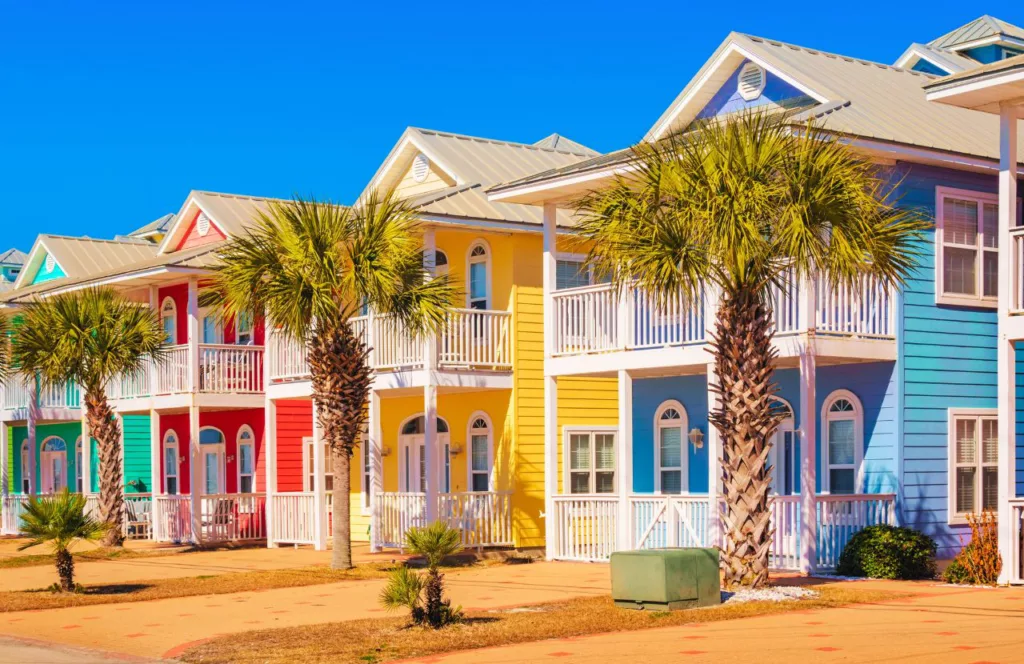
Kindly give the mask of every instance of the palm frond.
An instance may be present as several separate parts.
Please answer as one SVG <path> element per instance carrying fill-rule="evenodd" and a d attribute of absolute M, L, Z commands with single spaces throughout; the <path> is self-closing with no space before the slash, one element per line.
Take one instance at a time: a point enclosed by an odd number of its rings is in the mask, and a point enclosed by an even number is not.
<path fill-rule="evenodd" d="M 93 519 L 86 511 L 86 498 L 78 494 L 71 494 L 66 488 L 61 492 L 51 496 L 30 496 L 21 517 L 21 531 L 29 540 L 19 546 L 19 550 L 50 542 L 56 551 L 67 551 L 76 540 L 94 541 L 99 539 L 108 531 L 108 524 Z"/>
<path fill-rule="evenodd" d="M 460 531 L 451 527 L 444 521 L 438 520 L 424 527 L 414 527 L 409 529 L 406 534 L 406 548 L 417 555 L 422 555 L 427 561 L 428 567 L 435 570 L 445 558 L 455 555 L 463 550 Z"/>

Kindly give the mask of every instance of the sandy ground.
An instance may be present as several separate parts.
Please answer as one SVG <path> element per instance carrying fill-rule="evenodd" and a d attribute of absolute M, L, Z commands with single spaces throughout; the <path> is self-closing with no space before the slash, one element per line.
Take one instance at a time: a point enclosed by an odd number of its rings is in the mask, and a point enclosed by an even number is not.
<path fill-rule="evenodd" d="M 192 643 L 215 636 L 257 629 L 333 622 L 385 615 L 377 600 L 385 580 L 367 580 L 253 592 L 203 596 L 155 601 L 0 614 L 0 636 L 43 639 L 61 644 L 98 649 L 142 657 L 172 657 Z M 454 602 L 470 609 L 483 609 L 518 606 L 579 596 L 607 594 L 610 590 L 608 566 L 543 562 L 526 565 L 495 566 L 448 575 L 448 585 Z"/>

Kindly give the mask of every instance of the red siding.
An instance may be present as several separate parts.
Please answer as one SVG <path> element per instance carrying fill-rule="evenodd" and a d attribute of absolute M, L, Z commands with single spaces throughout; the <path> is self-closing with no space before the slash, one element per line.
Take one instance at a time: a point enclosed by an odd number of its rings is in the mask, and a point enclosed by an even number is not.
<path fill-rule="evenodd" d="M 228 493 L 238 492 L 237 474 L 238 470 L 237 438 L 239 430 L 243 425 L 249 425 L 253 431 L 256 463 L 256 471 L 255 486 L 257 491 L 265 491 L 265 463 L 263 457 L 265 419 L 263 408 L 231 411 L 200 412 L 200 427 L 214 427 L 221 431 L 225 439 L 225 457 L 234 457 L 225 462 L 226 489 Z M 185 457 L 181 464 L 179 482 L 182 495 L 190 492 L 190 477 L 188 451 L 189 429 L 189 414 L 161 415 L 161 442 L 169 429 L 173 429 L 177 435 L 179 443 L 179 456 Z M 163 475 L 163 457 L 161 453 L 161 478 Z"/>
<path fill-rule="evenodd" d="M 208 232 L 205 236 L 199 234 L 196 223 L 200 213 L 198 210 L 190 222 L 183 239 L 175 250 L 177 251 L 222 241 L 227 238 L 211 220 Z"/>
<path fill-rule="evenodd" d="M 282 400 L 277 402 L 276 426 L 277 446 L 277 491 L 303 491 L 302 442 L 303 438 L 312 436 L 313 422 L 312 400 Z"/>
<path fill-rule="evenodd" d="M 176 314 L 177 318 L 176 325 L 176 344 L 186 344 L 188 335 L 188 283 L 182 283 L 160 288 L 158 292 L 158 300 L 157 305 L 159 314 L 159 309 L 163 304 L 165 298 L 170 297 L 174 300 L 176 307 Z"/>

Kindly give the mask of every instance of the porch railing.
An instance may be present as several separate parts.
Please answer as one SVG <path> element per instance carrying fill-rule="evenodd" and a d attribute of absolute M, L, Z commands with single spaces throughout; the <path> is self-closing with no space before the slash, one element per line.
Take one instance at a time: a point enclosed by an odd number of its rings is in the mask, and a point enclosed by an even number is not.
<path fill-rule="evenodd" d="M 438 362 L 443 366 L 459 366 L 500 370 L 512 370 L 511 347 L 511 312 L 467 309 L 453 309 L 449 313 L 440 333 Z"/>
<path fill-rule="evenodd" d="M 166 350 L 163 362 L 158 363 L 156 371 L 157 376 L 155 390 L 155 394 L 169 394 L 186 393 L 189 388 L 189 346 L 185 344 L 170 347 Z"/>
<path fill-rule="evenodd" d="M 273 527 L 272 544 L 315 544 L 315 529 L 316 507 L 315 494 L 311 492 L 290 492 L 286 493 L 276 493 L 271 496 L 271 510 Z"/>
<path fill-rule="evenodd" d="M 191 499 L 190 495 L 157 495 L 153 502 L 153 516 L 154 540 L 181 543 L 192 540 Z"/>
<path fill-rule="evenodd" d="M 1019 226 L 1010 230 L 1011 247 L 1012 291 L 1010 301 L 1010 314 L 1015 315 L 1024 314 L 1024 226 Z"/>
<path fill-rule="evenodd" d="M 863 494 L 861 495 L 820 495 L 816 497 L 817 526 L 818 530 L 817 555 L 817 566 L 822 569 L 834 569 L 838 563 L 839 556 L 852 536 L 867 526 L 886 524 L 895 526 L 895 494 Z"/>
<path fill-rule="evenodd" d="M 422 493 L 404 492 L 381 492 L 374 496 L 375 525 L 371 533 L 376 547 L 404 549 L 405 534 L 410 528 L 426 526 L 426 495 Z"/>
<path fill-rule="evenodd" d="M 79 387 L 71 383 L 57 386 L 39 386 L 35 403 L 41 408 L 81 408 L 81 391 Z M 23 376 L 13 375 L 3 385 L 3 408 L 10 410 L 28 408 L 32 402 L 33 380 Z"/>
<path fill-rule="evenodd" d="M 111 382 L 107 389 L 107 394 L 110 399 L 128 399 L 151 396 L 153 392 L 151 365 L 151 360 L 147 357 L 138 371 Z"/>
<path fill-rule="evenodd" d="M 225 494 L 205 495 L 200 498 L 202 531 L 201 538 L 202 543 L 259 540 L 266 539 L 265 494 L 253 494 Z"/>
<path fill-rule="evenodd" d="M 263 392 L 263 347 L 259 346 L 199 344 L 199 380 L 198 391 L 206 393 L 230 393 L 253 394 Z"/>
<path fill-rule="evenodd" d="M 630 527 L 631 549 L 646 549 L 670 547 L 705 547 L 709 545 L 709 502 L 707 496 L 693 495 L 634 495 L 629 498 L 631 520 Z"/>
<path fill-rule="evenodd" d="M 468 548 L 477 548 L 497 546 L 509 546 L 513 544 L 512 525 L 511 492 L 460 492 L 438 494 L 438 519 L 447 521 L 450 527 L 460 530 L 463 545 Z M 426 526 L 426 494 L 411 492 L 381 492 L 374 497 L 375 524 L 372 529 L 373 545 L 382 548 L 404 548 L 406 532 L 411 528 Z"/>
<path fill-rule="evenodd" d="M 125 494 L 124 522 L 122 526 L 125 537 L 129 539 L 151 539 L 152 497 L 148 494 Z M 21 527 L 21 518 L 29 499 L 29 495 L 17 494 L 4 497 L 2 505 L 2 524 L 0 524 L 0 534 L 19 534 Z M 99 499 L 97 494 L 86 494 L 85 512 L 95 518 L 100 518 L 99 509 Z"/>
<path fill-rule="evenodd" d="M 13 375 L 3 385 L 3 407 L 10 410 L 28 408 L 31 401 L 31 390 L 27 381 L 21 376 Z"/>
<path fill-rule="evenodd" d="M 1008 564 L 1010 569 L 1009 578 L 1010 582 L 1017 584 L 1024 582 L 1024 498 L 1012 498 L 1009 500 L 1010 506 L 1012 535 L 1013 549 L 1013 559 L 1003 564 Z"/>
<path fill-rule="evenodd" d="M 552 557 L 565 560 L 588 561 L 606 561 L 616 549 L 617 497 L 605 495 L 573 495 L 554 497 L 554 514 L 549 516 L 549 527 L 556 527 L 555 548 Z"/>
<path fill-rule="evenodd" d="M 3 497 L 2 508 L 2 514 L 0 514 L 0 535 L 15 535 L 21 533 L 21 517 L 25 510 L 25 506 L 28 501 L 28 497 L 23 495 L 9 495 Z"/>

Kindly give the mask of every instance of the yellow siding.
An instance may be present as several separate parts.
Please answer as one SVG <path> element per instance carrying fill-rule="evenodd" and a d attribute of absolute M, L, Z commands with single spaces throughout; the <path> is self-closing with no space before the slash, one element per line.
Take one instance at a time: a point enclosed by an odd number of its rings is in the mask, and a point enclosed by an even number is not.
<path fill-rule="evenodd" d="M 428 173 L 423 182 L 416 182 L 412 174 L 412 164 L 406 171 L 396 186 L 396 194 L 401 197 L 415 197 L 452 186 L 456 183 L 431 162 Z"/>

